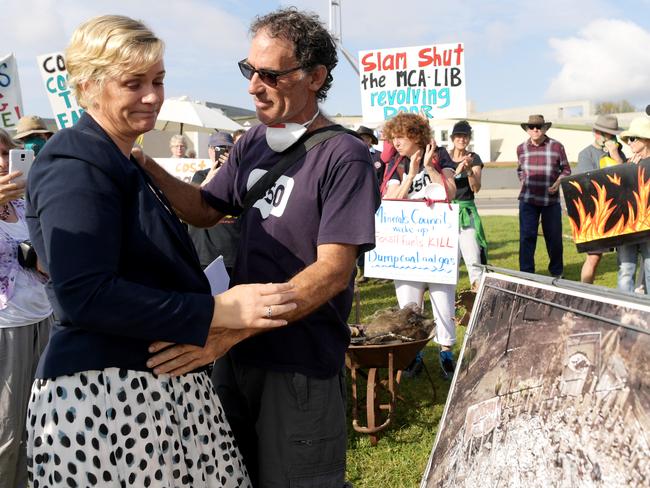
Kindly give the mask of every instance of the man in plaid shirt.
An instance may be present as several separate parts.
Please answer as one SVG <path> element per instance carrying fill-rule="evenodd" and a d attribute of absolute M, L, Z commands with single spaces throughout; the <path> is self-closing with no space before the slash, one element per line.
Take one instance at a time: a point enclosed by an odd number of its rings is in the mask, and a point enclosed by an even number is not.
<path fill-rule="evenodd" d="M 558 192 L 561 178 L 572 173 L 562 144 L 545 135 L 551 123 L 545 121 L 543 115 L 530 115 L 528 122 L 520 124 L 530 137 L 517 147 L 518 164 L 517 173 L 522 186 L 519 196 L 519 213 L 520 235 L 519 262 L 521 271 L 535 273 L 534 257 L 539 223 L 541 217 L 543 233 L 550 261 L 548 269 L 552 276 L 561 278 L 563 271 L 563 255 L 561 209 Z"/>

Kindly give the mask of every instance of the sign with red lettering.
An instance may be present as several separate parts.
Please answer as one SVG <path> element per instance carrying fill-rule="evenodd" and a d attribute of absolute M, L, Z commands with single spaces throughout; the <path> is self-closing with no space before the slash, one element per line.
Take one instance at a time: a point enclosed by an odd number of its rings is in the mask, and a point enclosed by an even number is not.
<path fill-rule="evenodd" d="M 466 93 L 464 60 L 465 56 L 463 43 L 454 43 L 363 51 L 359 52 L 360 85 L 364 123 L 375 124 L 391 118 L 400 112 L 418 113 L 430 118 L 442 119 L 466 117 Z"/>
<path fill-rule="evenodd" d="M 375 215 L 375 233 L 376 247 L 365 254 L 364 276 L 370 277 L 432 283 L 456 284 L 458 272 L 458 242 L 459 228 L 457 204 L 435 203 L 430 208 L 424 200 L 384 200 Z"/>
<path fill-rule="evenodd" d="M 18 121 L 22 115 L 22 100 L 16 60 L 14 54 L 11 54 L 0 57 L 0 128 L 9 129 L 14 129 Z"/>
<path fill-rule="evenodd" d="M 173 158 L 155 158 L 155 161 L 169 173 L 179 179 L 186 182 L 191 182 L 193 176 L 197 171 L 207 169 L 211 167 L 212 163 L 210 159 Z"/>
<path fill-rule="evenodd" d="M 76 99 L 68 86 L 68 76 L 63 53 L 59 52 L 57 53 L 46 54 L 37 57 L 37 61 L 44 83 L 56 123 L 59 129 L 70 127 L 81 117 L 83 110 L 78 104 Z"/>

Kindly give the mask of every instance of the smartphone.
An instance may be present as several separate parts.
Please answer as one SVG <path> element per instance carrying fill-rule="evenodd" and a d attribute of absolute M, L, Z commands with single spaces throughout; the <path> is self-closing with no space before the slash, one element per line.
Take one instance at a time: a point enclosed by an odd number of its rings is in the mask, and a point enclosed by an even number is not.
<path fill-rule="evenodd" d="M 9 173 L 17 171 L 21 171 L 23 175 L 13 181 L 25 181 L 34 159 L 34 150 L 13 149 L 9 151 Z"/>

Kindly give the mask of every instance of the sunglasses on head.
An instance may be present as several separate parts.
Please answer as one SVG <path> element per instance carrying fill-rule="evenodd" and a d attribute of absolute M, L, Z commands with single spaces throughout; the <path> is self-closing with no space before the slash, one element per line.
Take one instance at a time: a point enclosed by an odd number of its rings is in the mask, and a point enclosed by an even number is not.
<path fill-rule="evenodd" d="M 532 124 L 527 126 L 529 130 L 540 130 L 544 127 L 542 125 L 536 124 Z"/>
<path fill-rule="evenodd" d="M 242 74 L 247 80 L 251 80 L 254 74 L 257 73 L 263 83 L 269 86 L 273 87 L 277 86 L 279 76 L 280 77 L 299 70 L 303 68 L 301 65 L 287 70 L 280 71 L 264 69 L 257 69 L 252 66 L 245 59 L 238 62 L 239 68 Z"/>

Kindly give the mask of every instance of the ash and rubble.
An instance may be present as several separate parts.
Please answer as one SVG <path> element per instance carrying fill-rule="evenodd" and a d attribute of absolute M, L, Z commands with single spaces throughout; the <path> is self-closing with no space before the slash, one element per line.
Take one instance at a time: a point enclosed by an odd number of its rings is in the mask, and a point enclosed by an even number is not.
<path fill-rule="evenodd" d="M 480 318 L 467 341 L 463 358 L 432 458 L 425 486 L 450 487 L 598 487 L 621 486 L 650 487 L 650 335 L 594 319 L 599 316 L 619 319 L 648 331 L 648 317 L 637 311 L 598 304 L 585 304 L 586 299 L 564 295 L 544 296 L 548 291 L 512 287 L 516 292 L 547 300 L 544 304 L 488 289 L 479 309 Z M 590 309 L 591 317 L 547 305 L 551 299 L 569 308 Z"/>
<path fill-rule="evenodd" d="M 431 336 L 435 325 L 434 320 L 426 317 L 416 303 L 410 303 L 403 308 L 393 307 L 379 310 L 369 317 L 367 324 L 351 326 L 352 344 L 357 345 L 367 345 L 388 344 L 408 342 L 424 339 Z"/>

